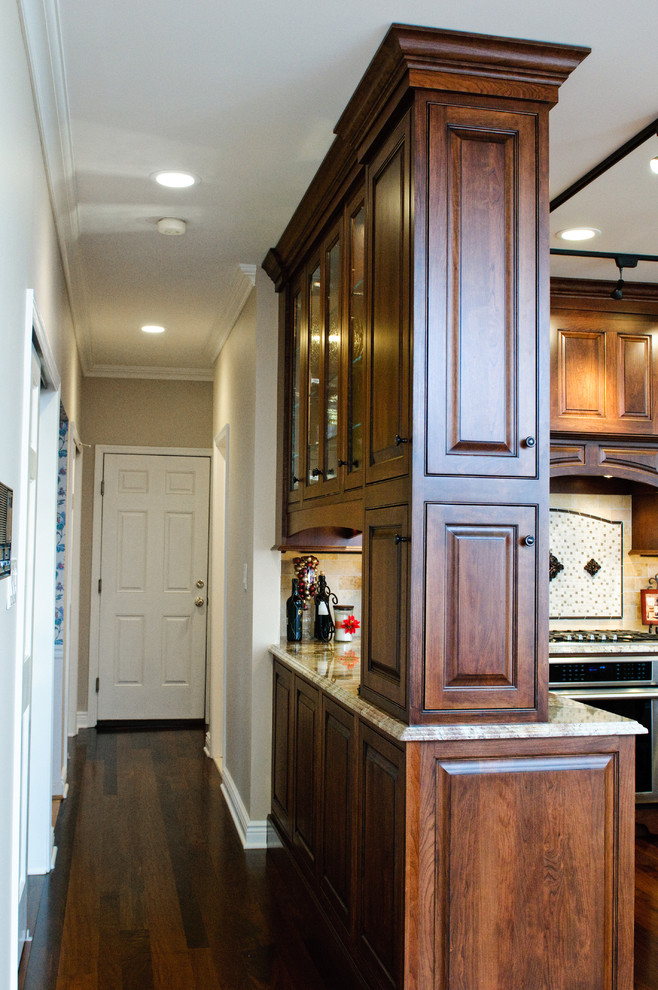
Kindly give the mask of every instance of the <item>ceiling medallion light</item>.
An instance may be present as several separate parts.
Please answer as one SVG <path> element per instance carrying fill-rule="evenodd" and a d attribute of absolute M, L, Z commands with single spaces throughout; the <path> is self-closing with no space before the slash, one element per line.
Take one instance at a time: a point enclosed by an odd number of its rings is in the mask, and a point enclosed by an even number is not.
<path fill-rule="evenodd" d="M 556 237 L 569 241 L 583 241 L 591 239 L 601 234 L 601 231 L 595 228 L 589 227 L 582 227 L 578 228 L 570 228 L 562 230 L 556 233 Z"/>
<path fill-rule="evenodd" d="M 158 325 L 145 325 L 140 328 L 145 333 L 156 334 L 165 333 L 165 327 Z"/>
<path fill-rule="evenodd" d="M 153 174 L 153 179 L 162 186 L 179 189 L 190 187 L 198 182 L 197 177 L 188 172 L 165 170 Z"/>
<path fill-rule="evenodd" d="M 651 159 L 649 164 L 651 169 L 654 173 L 658 174 L 658 157 L 655 157 Z"/>
<path fill-rule="evenodd" d="M 157 228 L 158 232 L 164 235 L 175 236 L 179 236 L 185 234 L 186 230 L 186 223 L 184 220 L 170 217 L 166 217 L 160 219 L 157 223 Z"/>

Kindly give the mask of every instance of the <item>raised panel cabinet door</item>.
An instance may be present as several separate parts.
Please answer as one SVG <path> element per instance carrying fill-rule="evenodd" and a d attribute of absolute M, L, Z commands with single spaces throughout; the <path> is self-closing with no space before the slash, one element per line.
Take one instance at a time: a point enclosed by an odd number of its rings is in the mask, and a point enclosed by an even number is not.
<path fill-rule="evenodd" d="M 653 337 L 648 334 L 636 334 L 620 333 L 617 337 L 617 392 L 618 402 L 617 415 L 621 421 L 638 424 L 642 422 L 650 424 L 652 420 L 652 351 Z"/>
<path fill-rule="evenodd" d="M 538 506 L 459 505 L 426 503 L 424 706 L 425 711 L 503 711 L 534 710 L 536 703 L 536 669 L 537 649 L 535 639 Z"/>
<path fill-rule="evenodd" d="M 408 623 L 408 578 L 409 536 L 408 508 L 405 504 L 365 511 L 363 577 L 362 692 L 366 698 L 396 713 L 403 713 L 408 705 L 407 637 Z"/>
<path fill-rule="evenodd" d="M 292 806 L 292 697 L 293 674 L 287 668 L 275 661 L 273 675 L 273 718 L 272 722 L 273 740 L 272 771 L 272 814 L 280 830 L 286 835 L 290 835 L 290 821 Z"/>
<path fill-rule="evenodd" d="M 370 230 L 370 322 L 368 368 L 369 423 L 368 427 L 366 483 L 406 475 L 409 462 L 409 358 L 410 338 L 409 315 L 409 244 L 410 202 L 409 125 L 405 118 L 368 169 L 368 187 Z"/>
<path fill-rule="evenodd" d="M 658 348 L 654 339 L 657 330 L 656 319 L 648 315 L 564 309 L 553 311 L 551 319 L 551 428 L 556 431 L 647 435 L 655 432 L 658 421 L 658 396 L 656 392 L 658 377 Z"/>
<path fill-rule="evenodd" d="M 537 473 L 537 400 L 539 331 L 537 297 L 537 121 L 533 114 L 428 104 L 428 337 L 426 379 L 427 407 L 426 474 L 455 475 L 534 478 Z"/>
<path fill-rule="evenodd" d="M 321 895 L 332 917 L 340 926 L 344 938 L 348 938 L 353 928 L 355 864 L 355 819 L 356 785 L 355 761 L 356 755 L 355 716 L 323 694 L 322 705 L 322 732 L 320 790 L 320 815 L 319 870 Z"/>
<path fill-rule="evenodd" d="M 594 421 L 606 418 L 606 335 L 604 330 L 569 329 L 557 325 L 554 331 L 554 350 L 552 394 L 552 418 L 556 429 L 563 418 L 590 419 L 590 429 L 594 428 Z"/>
<path fill-rule="evenodd" d="M 293 765 L 294 793 L 294 809 L 292 821 L 292 841 L 297 850 L 299 863 L 314 873 L 317 850 L 317 784 L 320 698 L 318 689 L 301 679 L 295 676 L 293 697 L 294 713 L 294 761 Z"/>
<path fill-rule="evenodd" d="M 552 755 L 548 744 L 546 754 L 455 759 L 436 758 L 430 779 L 435 789 L 433 862 L 437 863 L 435 903 L 430 929 L 435 942 L 433 979 L 425 985 L 454 990 L 517 990 L 521 988 L 549 988 L 559 990 L 632 990 L 632 922 L 626 914 L 632 894 L 631 856 L 632 836 L 626 832 L 627 813 L 620 805 L 620 754 L 612 752 Z M 624 802 L 630 796 L 624 783 Z M 624 845 L 619 857 L 617 842 Z"/>
<path fill-rule="evenodd" d="M 359 858 L 358 871 L 357 954 L 371 986 L 388 989 L 402 987 L 404 895 L 405 776 L 403 752 L 361 722 L 360 730 L 359 827 L 358 842 Z"/>

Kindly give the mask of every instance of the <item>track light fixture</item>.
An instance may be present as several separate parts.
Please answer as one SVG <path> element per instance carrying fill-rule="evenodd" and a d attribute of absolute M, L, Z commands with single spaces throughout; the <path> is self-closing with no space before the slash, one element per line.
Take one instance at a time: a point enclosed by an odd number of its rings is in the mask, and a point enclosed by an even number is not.
<path fill-rule="evenodd" d="M 623 288 L 624 284 L 623 277 L 623 267 L 618 266 L 620 276 L 614 289 L 610 294 L 611 299 L 620 300 L 623 298 Z"/>
<path fill-rule="evenodd" d="M 622 254 L 614 256 L 615 263 L 619 270 L 619 279 L 615 287 L 609 296 L 617 301 L 623 299 L 623 286 L 624 288 L 623 271 L 624 268 L 633 268 L 637 267 L 638 261 L 638 257 L 634 255 Z"/>

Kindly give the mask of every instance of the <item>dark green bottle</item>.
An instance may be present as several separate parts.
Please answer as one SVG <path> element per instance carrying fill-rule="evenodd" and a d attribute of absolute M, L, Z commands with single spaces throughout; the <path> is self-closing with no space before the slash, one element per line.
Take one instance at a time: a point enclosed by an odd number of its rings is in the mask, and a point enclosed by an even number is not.
<path fill-rule="evenodd" d="M 302 623 L 303 601 L 300 596 L 298 590 L 298 578 L 292 578 L 292 594 L 288 599 L 286 605 L 287 631 L 287 640 L 291 642 L 299 642 L 302 638 Z"/>

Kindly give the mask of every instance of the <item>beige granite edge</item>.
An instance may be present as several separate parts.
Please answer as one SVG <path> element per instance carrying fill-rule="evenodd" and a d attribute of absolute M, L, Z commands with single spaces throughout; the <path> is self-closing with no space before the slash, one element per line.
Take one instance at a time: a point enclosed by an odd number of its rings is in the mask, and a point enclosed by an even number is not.
<path fill-rule="evenodd" d="M 549 718 L 547 722 L 522 723 L 428 725 L 408 726 L 358 696 L 359 666 L 357 661 L 349 675 L 331 673 L 347 650 L 356 655 L 360 653 L 360 643 L 345 644 L 345 648 L 317 643 L 289 644 L 281 643 L 270 646 L 270 652 L 292 670 L 323 689 L 327 693 L 397 741 L 408 742 L 485 739 L 532 738 L 625 735 L 645 734 L 647 730 L 635 721 L 596 709 L 577 701 L 554 694 L 549 694 Z"/>

